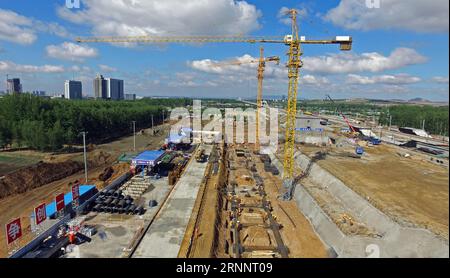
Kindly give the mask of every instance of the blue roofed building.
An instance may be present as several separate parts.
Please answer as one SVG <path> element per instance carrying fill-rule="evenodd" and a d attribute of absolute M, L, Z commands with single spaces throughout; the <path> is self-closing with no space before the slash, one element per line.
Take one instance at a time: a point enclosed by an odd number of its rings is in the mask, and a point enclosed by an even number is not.
<path fill-rule="evenodd" d="M 153 150 L 151 151 L 145 151 L 139 154 L 139 155 L 132 159 L 132 165 L 136 167 L 137 166 L 143 166 L 154 167 L 164 154 L 165 152 L 161 150 Z"/>

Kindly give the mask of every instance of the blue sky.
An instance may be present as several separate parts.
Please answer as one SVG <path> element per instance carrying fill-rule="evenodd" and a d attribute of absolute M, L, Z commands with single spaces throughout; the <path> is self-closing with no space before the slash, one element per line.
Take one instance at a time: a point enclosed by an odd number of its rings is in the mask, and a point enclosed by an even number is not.
<path fill-rule="evenodd" d="M 217 67 L 213 61 L 248 61 L 259 55 L 259 45 L 244 44 L 154 45 L 76 44 L 73 39 L 78 36 L 109 35 L 116 36 L 152 34 L 165 35 L 232 35 L 239 34 L 252 35 L 283 36 L 291 31 L 281 12 L 285 7 L 296 8 L 301 16 L 300 33 L 308 38 L 331 38 L 337 35 L 349 35 L 353 37 L 353 51 L 340 53 L 337 46 L 304 45 L 304 66 L 300 83 L 300 97 L 321 99 L 327 94 L 340 98 L 410 99 L 420 97 L 432 100 L 448 101 L 448 61 L 449 57 L 448 26 L 448 1 L 444 0 L 382 0 L 379 8 L 368 8 L 365 0 L 299 1 L 278 1 L 256 0 L 241 1 L 223 0 L 124 0 L 118 1 L 96 0 L 81 0 L 81 9 L 68 9 L 64 0 L 16 1 L 0 0 L 0 74 L 21 78 L 25 90 L 44 90 L 51 94 L 63 92 L 64 79 L 78 79 L 83 81 L 84 94 L 92 95 L 92 80 L 97 73 L 125 80 L 125 92 L 144 96 L 235 97 L 253 97 L 256 93 L 256 64 Z M 264 95 L 285 95 L 287 91 L 287 76 L 285 67 L 287 47 L 280 45 L 267 45 L 263 46 L 267 56 L 280 56 L 283 62 L 279 65 L 267 65 Z"/>

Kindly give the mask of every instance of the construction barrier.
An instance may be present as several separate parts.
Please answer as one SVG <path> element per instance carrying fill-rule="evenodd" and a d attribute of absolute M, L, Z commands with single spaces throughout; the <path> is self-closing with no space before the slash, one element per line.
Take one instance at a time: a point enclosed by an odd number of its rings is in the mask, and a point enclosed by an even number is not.
<path fill-rule="evenodd" d="M 10 258 L 20 258 L 24 256 L 28 253 L 33 250 L 41 244 L 44 239 L 56 233 L 59 227 L 65 224 L 71 220 L 71 214 L 69 213 L 62 218 L 48 229 L 40 234 L 40 235 L 27 244 L 9 257 Z M 126 173 L 115 180 L 109 185 L 103 190 L 106 190 L 116 189 L 124 182 L 131 177 L 130 173 Z M 95 200 L 98 196 L 100 192 L 99 191 L 87 200 L 76 209 L 77 214 L 83 211 L 86 207 L 88 205 Z"/>

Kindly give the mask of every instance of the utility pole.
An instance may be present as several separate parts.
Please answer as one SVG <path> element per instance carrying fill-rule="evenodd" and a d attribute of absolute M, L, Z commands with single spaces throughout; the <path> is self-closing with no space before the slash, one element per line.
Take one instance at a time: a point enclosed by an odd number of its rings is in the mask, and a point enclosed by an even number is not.
<path fill-rule="evenodd" d="M 425 132 L 425 120 L 424 118 L 422 125 L 422 128 Z"/>
<path fill-rule="evenodd" d="M 134 147 L 133 149 L 135 153 L 136 151 L 136 121 L 132 121 L 133 125 L 133 141 Z"/>
<path fill-rule="evenodd" d="M 81 133 L 83 137 L 83 143 L 84 155 L 84 159 L 85 175 L 85 182 L 87 185 L 88 180 L 88 176 L 87 161 L 86 144 L 86 136 L 87 132 L 81 132 Z"/>
<path fill-rule="evenodd" d="M 154 135 L 154 117 L 152 113 L 151 118 L 151 123 L 152 135 Z"/>
<path fill-rule="evenodd" d="M 390 115 L 389 118 L 389 131 L 391 131 L 392 121 L 392 115 Z"/>

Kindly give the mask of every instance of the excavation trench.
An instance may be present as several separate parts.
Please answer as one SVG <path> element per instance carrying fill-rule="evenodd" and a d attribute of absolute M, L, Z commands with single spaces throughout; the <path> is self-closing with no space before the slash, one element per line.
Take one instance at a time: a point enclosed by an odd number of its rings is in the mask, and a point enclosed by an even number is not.
<path fill-rule="evenodd" d="M 188 244 L 187 252 L 180 252 L 181 257 L 255 258 L 318 257 L 328 257 L 327 251 L 304 216 L 300 214 L 295 202 L 282 202 L 277 199 L 281 182 L 279 174 L 269 162 L 265 162 L 268 156 L 255 154 L 252 146 L 244 145 L 225 145 L 215 147 L 212 153 L 208 172 L 197 200 L 197 207 L 194 211 L 192 233 L 185 240 Z"/>

